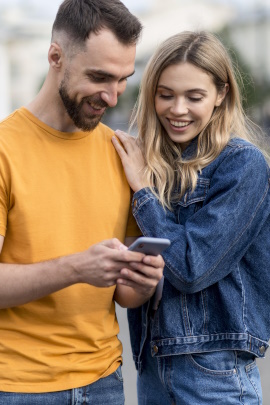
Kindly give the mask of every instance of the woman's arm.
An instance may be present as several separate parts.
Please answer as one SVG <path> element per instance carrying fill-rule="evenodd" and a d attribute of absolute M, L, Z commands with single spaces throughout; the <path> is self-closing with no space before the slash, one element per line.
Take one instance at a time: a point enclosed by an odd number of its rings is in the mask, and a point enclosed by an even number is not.
<path fill-rule="evenodd" d="M 193 293 L 203 289 L 226 277 L 243 256 L 270 214 L 269 169 L 261 153 L 253 145 L 231 148 L 212 174 L 210 180 L 210 187 L 201 208 L 187 219 L 185 223 L 181 225 L 173 212 L 163 209 L 156 197 L 147 189 L 140 188 L 133 196 L 133 213 L 140 228 L 145 236 L 167 238 L 171 240 L 171 245 L 163 254 L 166 266 L 164 272 L 166 277 L 175 288 L 187 293 Z M 133 162 L 132 153 L 126 145 L 130 141 L 120 138 L 128 152 L 122 149 L 119 154 L 121 158 L 130 183 L 139 188 L 140 183 L 135 183 L 133 179 L 137 173 L 131 168 L 137 164 Z"/>
<path fill-rule="evenodd" d="M 175 288 L 187 293 L 194 293 L 207 287 L 226 277 L 237 265 L 269 216 L 270 211 L 269 170 L 260 152 L 254 148 L 237 149 L 224 160 L 212 175 L 210 186 L 202 207 L 187 219 L 184 225 L 179 224 L 174 213 L 163 209 L 153 194 L 148 190 L 144 189 L 134 194 L 133 213 L 144 235 L 171 239 L 171 245 L 163 254 L 166 266 L 164 272 L 165 276 Z"/>

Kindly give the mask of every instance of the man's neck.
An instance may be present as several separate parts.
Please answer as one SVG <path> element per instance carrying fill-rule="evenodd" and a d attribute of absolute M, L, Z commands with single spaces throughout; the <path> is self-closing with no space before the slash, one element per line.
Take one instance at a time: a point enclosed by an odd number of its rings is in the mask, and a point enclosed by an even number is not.
<path fill-rule="evenodd" d="M 76 132 L 80 131 L 75 125 L 67 113 L 58 94 L 53 97 L 52 96 L 55 90 L 50 91 L 48 88 L 48 91 L 45 84 L 33 101 L 29 103 L 26 107 L 29 111 L 41 121 L 47 125 L 59 131 L 64 132 Z"/>

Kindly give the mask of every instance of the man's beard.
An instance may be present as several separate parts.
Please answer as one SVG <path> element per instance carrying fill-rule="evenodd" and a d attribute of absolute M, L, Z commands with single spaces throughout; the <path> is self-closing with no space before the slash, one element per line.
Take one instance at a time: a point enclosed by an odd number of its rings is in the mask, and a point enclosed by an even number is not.
<path fill-rule="evenodd" d="M 94 129 L 99 123 L 104 113 L 100 115 L 90 114 L 85 114 L 83 111 L 83 104 L 87 102 L 91 104 L 92 102 L 95 107 L 103 108 L 108 106 L 106 102 L 102 100 L 99 96 L 95 95 L 93 96 L 85 97 L 78 103 L 76 100 L 69 97 L 65 80 L 62 80 L 59 89 L 59 93 L 66 110 L 69 116 L 72 120 L 77 128 L 81 129 L 83 131 L 90 131 Z"/>

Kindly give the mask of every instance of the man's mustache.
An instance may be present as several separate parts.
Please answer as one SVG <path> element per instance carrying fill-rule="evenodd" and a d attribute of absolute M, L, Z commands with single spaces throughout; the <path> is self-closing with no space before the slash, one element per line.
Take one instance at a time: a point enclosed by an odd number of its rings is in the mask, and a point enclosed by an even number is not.
<path fill-rule="evenodd" d="M 107 108 L 108 106 L 108 105 L 105 101 L 100 98 L 92 97 L 86 97 L 84 98 L 83 99 L 83 100 L 91 104 L 91 103 L 96 104 L 94 105 L 100 108 Z"/>

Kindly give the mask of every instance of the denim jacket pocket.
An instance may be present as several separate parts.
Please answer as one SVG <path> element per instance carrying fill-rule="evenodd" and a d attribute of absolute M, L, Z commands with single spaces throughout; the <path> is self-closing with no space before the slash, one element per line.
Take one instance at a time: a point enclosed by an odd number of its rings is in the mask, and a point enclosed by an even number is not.
<path fill-rule="evenodd" d="M 181 199 L 177 202 L 176 206 L 178 221 L 178 223 L 183 225 L 189 217 L 195 214 L 203 205 L 203 203 L 206 198 L 210 185 L 210 179 L 206 178 L 199 177 L 197 181 L 196 189 L 194 191 L 188 190 Z"/>

